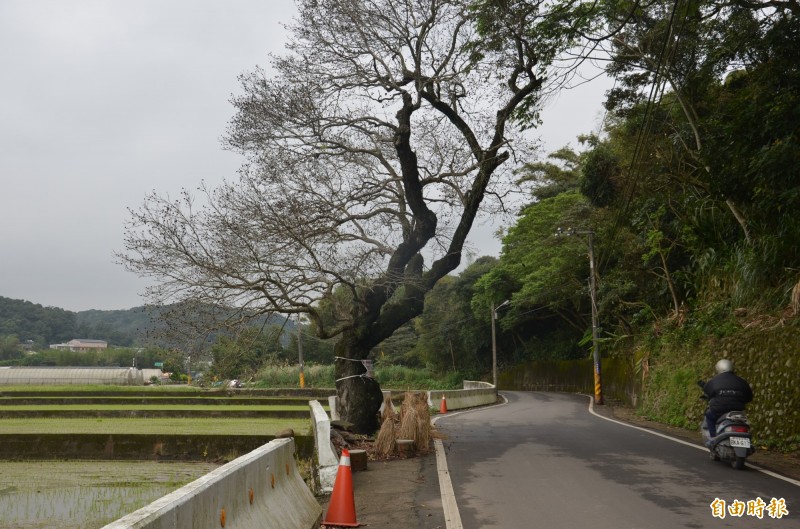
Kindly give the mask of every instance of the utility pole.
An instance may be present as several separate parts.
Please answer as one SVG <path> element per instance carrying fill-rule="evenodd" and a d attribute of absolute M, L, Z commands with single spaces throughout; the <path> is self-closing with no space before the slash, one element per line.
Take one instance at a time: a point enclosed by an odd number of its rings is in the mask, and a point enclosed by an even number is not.
<path fill-rule="evenodd" d="M 588 252 L 590 268 L 590 275 L 589 279 L 591 308 L 592 328 L 593 354 L 594 390 L 595 395 L 594 400 L 595 404 L 600 405 L 604 404 L 602 390 L 601 361 L 599 347 L 599 341 L 597 293 L 597 276 L 593 240 L 594 232 L 590 230 L 584 231 L 577 231 L 572 228 L 565 230 L 558 228 L 555 236 L 587 235 L 588 239 Z"/>
<path fill-rule="evenodd" d="M 595 404 L 603 405 L 603 399 L 601 377 L 601 363 L 599 347 L 598 326 L 597 289 L 594 249 L 593 246 L 593 232 L 588 230 L 588 244 L 590 268 L 590 292 L 592 315 L 592 329 L 593 349 L 594 371 L 595 397 Z"/>
<path fill-rule="evenodd" d="M 497 359 L 496 336 L 496 325 L 495 321 L 497 318 L 497 310 L 511 302 L 507 300 L 495 307 L 493 301 L 491 305 L 491 322 L 492 344 L 493 370 L 493 385 L 497 388 Z"/>
<path fill-rule="evenodd" d="M 301 319 L 300 314 L 298 314 L 297 323 L 298 321 L 297 334 L 298 347 L 299 365 L 299 382 L 300 388 L 305 388 L 304 369 L 303 353 L 302 344 L 302 338 Z"/>

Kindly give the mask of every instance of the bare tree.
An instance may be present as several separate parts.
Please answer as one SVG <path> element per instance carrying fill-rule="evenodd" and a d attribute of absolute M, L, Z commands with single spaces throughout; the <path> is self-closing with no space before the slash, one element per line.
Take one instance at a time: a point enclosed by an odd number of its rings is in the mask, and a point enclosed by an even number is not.
<path fill-rule="evenodd" d="M 157 280 L 147 294 L 153 303 L 198 302 L 237 308 L 249 315 L 273 312 L 307 314 L 320 338 L 338 337 L 336 369 L 340 414 L 362 432 L 373 432 L 382 399 L 379 386 L 361 364 L 372 348 L 422 311 L 425 294 L 437 281 L 459 265 L 465 240 L 481 208 L 501 204 L 513 166 L 504 162 L 527 147 L 520 133 L 511 127 L 514 111 L 534 104 L 544 66 L 537 43 L 529 40 L 530 27 L 545 16 L 527 1 L 524 12 L 510 13 L 494 21 L 492 46 L 483 46 L 467 0 L 301 0 L 286 56 L 273 58 L 271 71 L 257 70 L 240 78 L 245 92 L 232 100 L 237 110 L 225 139 L 228 146 L 247 157 L 238 179 L 214 189 L 200 188 L 200 201 L 188 192 L 176 200 L 153 193 L 133 215 L 126 233 L 126 251 L 119 256 L 130 270 Z"/>

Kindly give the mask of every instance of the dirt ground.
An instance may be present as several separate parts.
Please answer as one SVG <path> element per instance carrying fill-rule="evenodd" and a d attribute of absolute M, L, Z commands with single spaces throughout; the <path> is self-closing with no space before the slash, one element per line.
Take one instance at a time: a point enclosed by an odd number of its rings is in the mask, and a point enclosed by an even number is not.
<path fill-rule="evenodd" d="M 756 446 L 757 451 L 747 460 L 757 466 L 796 480 L 800 480 L 800 452 L 783 453 Z M 700 445 L 700 436 L 699 432 L 671 426 L 645 419 L 637 415 L 632 408 L 619 405 L 611 405 L 604 411 L 606 416 L 610 415 L 618 420 L 649 429 L 661 432 Z"/>

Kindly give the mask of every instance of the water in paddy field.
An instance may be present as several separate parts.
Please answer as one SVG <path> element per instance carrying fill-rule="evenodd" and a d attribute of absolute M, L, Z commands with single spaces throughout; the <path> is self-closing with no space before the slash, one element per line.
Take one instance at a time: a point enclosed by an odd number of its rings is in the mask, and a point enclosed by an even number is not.
<path fill-rule="evenodd" d="M 4 462 L 0 463 L 0 527 L 20 529 L 96 529 L 140 508 L 206 474 L 219 465 L 209 463 L 132 461 L 42 461 Z"/>

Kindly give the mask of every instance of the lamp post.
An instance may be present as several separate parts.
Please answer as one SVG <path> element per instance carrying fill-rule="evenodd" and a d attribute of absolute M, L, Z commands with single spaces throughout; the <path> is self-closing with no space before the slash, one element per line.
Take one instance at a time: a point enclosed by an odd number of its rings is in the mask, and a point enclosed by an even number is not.
<path fill-rule="evenodd" d="M 491 305 L 491 322 L 492 344 L 493 373 L 493 385 L 497 388 L 497 360 L 496 337 L 496 325 L 495 321 L 497 318 L 497 310 L 510 303 L 510 300 L 506 300 L 496 307 L 494 305 L 493 301 Z"/>
<path fill-rule="evenodd" d="M 592 323 L 592 329 L 594 376 L 594 391 L 595 395 L 594 400 L 597 405 L 603 405 L 601 367 L 601 363 L 599 347 L 598 325 L 597 289 L 595 259 L 593 241 L 594 232 L 590 230 L 584 231 L 578 231 L 571 228 L 565 230 L 558 228 L 555 236 L 587 235 L 588 250 L 590 269 L 590 275 L 589 279 Z"/>

